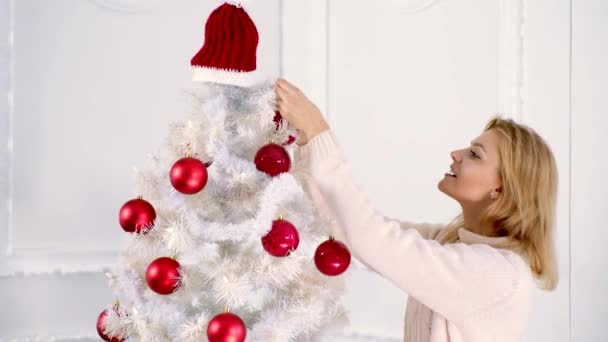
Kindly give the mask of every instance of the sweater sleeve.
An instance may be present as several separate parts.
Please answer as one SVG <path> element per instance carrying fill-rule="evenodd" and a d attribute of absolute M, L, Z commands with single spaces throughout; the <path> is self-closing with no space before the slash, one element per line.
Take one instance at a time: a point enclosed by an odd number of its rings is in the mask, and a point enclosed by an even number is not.
<path fill-rule="evenodd" d="M 335 239 L 345 243 L 345 237 L 343 232 L 337 224 L 317 186 L 313 180 L 308 169 L 300 158 L 299 148 L 295 153 L 294 158 L 294 167 L 290 172 L 298 181 L 303 187 L 304 191 L 308 196 L 317 212 L 328 226 L 326 227 L 329 234 L 333 235 Z"/>
<path fill-rule="evenodd" d="M 389 221 L 396 221 L 399 223 L 399 227 L 404 230 L 407 229 L 414 229 L 418 231 L 422 238 L 427 239 L 434 240 L 440 232 L 444 229 L 446 225 L 441 223 L 416 222 L 399 220 L 391 217 L 385 216 L 385 219 Z"/>
<path fill-rule="evenodd" d="M 301 154 L 302 148 L 296 150 L 294 157 L 294 167 L 291 173 L 303 186 L 305 192 L 323 219 L 328 225 L 328 232 L 332 234 L 338 241 L 345 241 L 344 233 L 336 223 L 336 221 L 327 204 L 314 181 L 307 167 L 307 159 L 303 159 Z M 386 217 L 387 220 L 394 221 L 398 221 L 401 229 L 416 229 L 424 239 L 435 239 L 438 234 L 445 226 L 445 224 L 439 223 L 416 222 L 408 221 L 400 221 L 394 218 Z"/>
<path fill-rule="evenodd" d="M 470 244 L 457 243 L 442 245 L 433 240 L 425 239 L 418 229 L 402 229 L 410 224 L 389 219 L 376 212 L 366 196 L 354 182 L 350 166 L 339 147 L 336 137 L 331 130 L 326 130 L 313 138 L 298 151 L 301 165 L 309 175 L 308 183 L 315 184 L 317 193 L 313 201 L 323 206 L 324 210 L 336 220 L 336 225 L 353 256 L 431 309 L 453 321 L 461 320 L 507 301 L 513 296 L 519 285 L 521 273 L 513 252 L 481 244 Z M 429 228 L 424 230 L 429 234 L 436 234 L 439 227 Z"/>

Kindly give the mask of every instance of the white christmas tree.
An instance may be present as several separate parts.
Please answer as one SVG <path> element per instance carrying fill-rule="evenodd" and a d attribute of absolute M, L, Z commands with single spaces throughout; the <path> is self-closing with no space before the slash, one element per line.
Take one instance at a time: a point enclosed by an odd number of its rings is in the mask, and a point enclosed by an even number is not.
<path fill-rule="evenodd" d="M 311 203 L 297 176 L 300 164 L 291 165 L 297 132 L 275 110 L 275 95 L 271 82 L 260 82 L 256 72 L 257 29 L 239 1 L 230 0 L 214 10 L 206 21 L 204 45 L 191 60 L 196 84 L 190 93 L 193 107 L 190 119 L 170 124 L 168 135 L 156 153 L 150 155 L 149 164 L 134 172 L 134 198 L 125 202 L 119 210 L 119 223 L 130 236 L 129 244 L 108 276 L 117 302 L 106 307 L 98 317 L 97 328 L 102 339 L 116 342 L 132 338 L 142 341 L 199 341 L 222 342 L 259 341 L 319 341 L 324 333 L 338 329 L 349 323 L 340 299 L 344 292 L 350 253 L 345 245 L 329 236 L 329 218 L 321 215 Z"/>

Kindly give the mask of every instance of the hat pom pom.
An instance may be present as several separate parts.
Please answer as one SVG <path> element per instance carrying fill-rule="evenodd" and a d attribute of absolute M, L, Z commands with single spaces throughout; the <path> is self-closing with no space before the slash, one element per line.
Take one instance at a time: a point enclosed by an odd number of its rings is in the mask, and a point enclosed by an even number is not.
<path fill-rule="evenodd" d="M 247 6 L 246 6 L 249 1 L 250 0 L 226 0 L 223 2 L 230 4 L 231 4 L 237 7 L 241 7 L 245 9 L 247 9 Z"/>

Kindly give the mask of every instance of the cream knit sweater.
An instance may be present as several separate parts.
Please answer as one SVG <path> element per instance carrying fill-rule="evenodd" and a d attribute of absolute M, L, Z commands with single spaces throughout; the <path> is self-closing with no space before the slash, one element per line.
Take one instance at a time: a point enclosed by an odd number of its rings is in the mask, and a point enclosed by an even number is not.
<path fill-rule="evenodd" d="M 441 244 L 444 224 L 435 224 L 404 222 L 383 216 L 374 209 L 367 197 L 354 182 L 349 164 L 346 160 L 333 132 L 328 129 L 312 138 L 304 145 L 296 149 L 292 173 L 301 183 L 320 214 L 327 217 L 334 223 L 328 228 L 336 239 L 346 243 L 354 257 L 371 269 L 389 280 L 409 295 L 406 309 L 404 342 L 508 342 L 521 341 L 528 319 L 530 297 L 534 282 L 527 262 L 516 253 L 503 248 L 510 242 L 509 237 L 486 237 L 462 228 L 458 231 L 460 240 L 455 243 Z"/>

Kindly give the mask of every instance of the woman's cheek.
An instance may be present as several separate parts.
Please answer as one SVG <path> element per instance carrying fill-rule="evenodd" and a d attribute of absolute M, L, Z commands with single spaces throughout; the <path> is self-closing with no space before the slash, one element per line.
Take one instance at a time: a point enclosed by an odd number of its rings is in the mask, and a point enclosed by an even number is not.
<path fill-rule="evenodd" d="M 475 191 L 475 185 L 470 174 L 465 171 L 463 173 L 462 168 L 455 179 L 456 187 L 463 197 L 470 199 L 472 198 Z"/>

